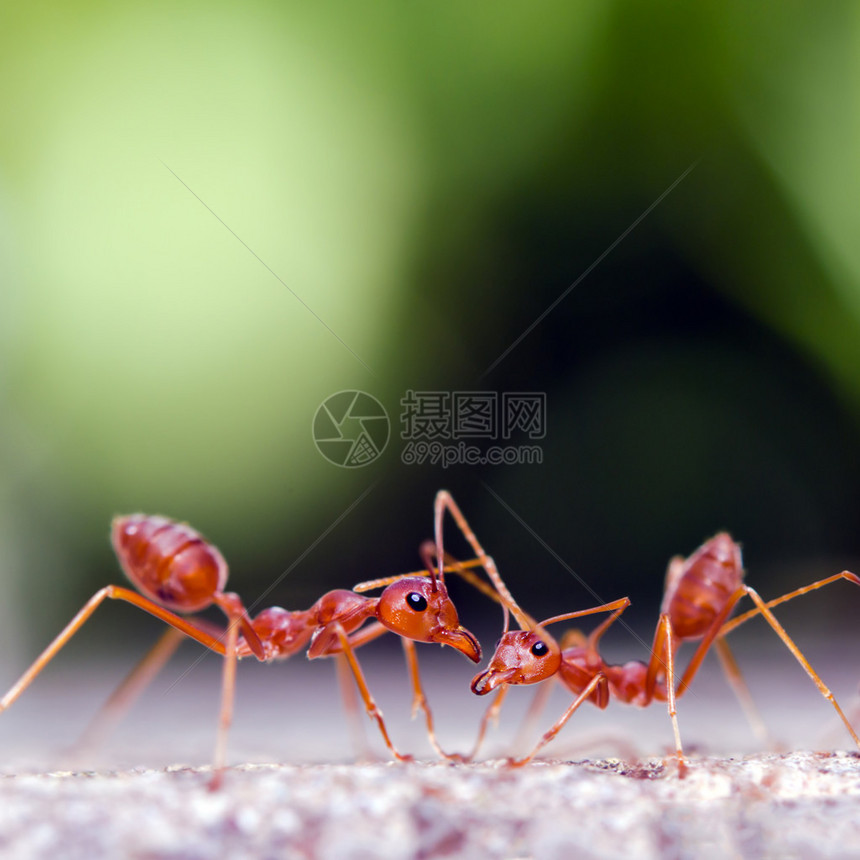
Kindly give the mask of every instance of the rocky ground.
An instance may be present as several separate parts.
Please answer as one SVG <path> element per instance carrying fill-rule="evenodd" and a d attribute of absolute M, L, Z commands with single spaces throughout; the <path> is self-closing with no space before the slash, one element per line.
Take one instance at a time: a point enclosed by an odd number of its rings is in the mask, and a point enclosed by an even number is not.
<path fill-rule="evenodd" d="M 209 791 L 210 770 L 185 767 L 117 772 L 63 772 L 10 776 L 0 780 L 0 853 L 3 857 L 264 858 L 354 858 L 485 857 L 489 858 L 694 857 L 763 857 L 860 856 L 860 753 L 794 753 L 758 755 L 737 759 L 697 758 L 684 780 L 659 760 L 630 765 L 616 759 L 570 762 L 542 762 L 513 771 L 494 761 L 480 764 L 246 765 L 230 768 L 220 791 Z"/>
<path fill-rule="evenodd" d="M 409 722 L 409 694 L 397 649 L 368 661 L 368 675 L 399 745 L 422 760 L 408 765 L 388 762 L 372 726 L 366 728 L 379 760 L 355 764 L 355 746 L 343 719 L 332 666 L 293 660 L 286 666 L 241 665 L 227 776 L 220 792 L 209 791 L 211 752 L 218 706 L 219 661 L 208 658 L 198 665 L 195 651 L 182 652 L 102 748 L 70 758 L 64 753 L 133 661 L 124 655 L 108 661 L 57 664 L 0 719 L 0 856 L 4 858 L 376 858 L 471 857 L 490 858 L 695 857 L 860 857 L 860 752 L 828 752 L 849 747 L 851 741 L 829 707 L 790 656 L 768 641 L 743 651 L 747 676 L 768 728 L 781 743 L 780 754 L 754 736 L 713 660 L 679 704 L 680 728 L 692 763 L 688 776 L 679 780 L 671 755 L 671 728 L 663 705 L 643 710 L 611 704 L 607 711 L 583 708 L 546 751 L 546 759 L 520 769 L 505 768 L 502 757 L 515 752 L 513 737 L 530 697 L 526 690 L 515 690 L 485 748 L 490 759 L 467 765 L 433 761 L 420 721 Z M 468 750 L 485 703 L 468 692 L 473 666 L 447 652 L 422 658 L 443 746 Z M 858 723 L 855 660 L 828 645 L 817 651 L 813 642 L 811 656 Z M 539 724 L 546 729 L 571 699 L 559 688 Z"/>

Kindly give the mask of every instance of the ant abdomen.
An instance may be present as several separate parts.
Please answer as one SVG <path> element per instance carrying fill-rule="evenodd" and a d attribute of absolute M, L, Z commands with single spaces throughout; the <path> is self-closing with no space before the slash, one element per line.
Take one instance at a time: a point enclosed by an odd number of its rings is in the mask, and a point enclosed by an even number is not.
<path fill-rule="evenodd" d="M 115 518 L 112 525 L 112 543 L 125 574 L 142 592 L 161 605 L 185 613 L 202 610 L 211 604 L 215 595 L 223 590 L 227 580 L 228 570 L 226 562 L 218 550 L 187 524 L 175 522 L 164 517 L 135 514 Z"/>
<path fill-rule="evenodd" d="M 710 628 L 718 614 L 724 610 L 743 583 L 743 570 L 740 547 L 727 533 L 723 532 L 706 541 L 690 558 L 673 560 L 668 573 L 662 612 L 668 615 L 671 621 L 673 632 L 679 641 L 701 638 Z"/>

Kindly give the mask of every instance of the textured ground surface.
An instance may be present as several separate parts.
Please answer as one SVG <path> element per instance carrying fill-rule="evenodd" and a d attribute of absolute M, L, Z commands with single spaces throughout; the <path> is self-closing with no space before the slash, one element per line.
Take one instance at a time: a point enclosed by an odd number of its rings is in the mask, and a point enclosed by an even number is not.
<path fill-rule="evenodd" d="M 218 707 L 220 662 L 190 648 L 181 652 L 110 739 L 71 760 L 65 753 L 135 659 L 123 652 L 108 660 L 58 661 L 0 720 L 0 858 L 357 858 L 470 857 L 510 858 L 673 857 L 860 857 L 860 753 L 759 753 L 769 745 L 755 738 L 713 660 L 679 704 L 681 732 L 693 765 L 683 781 L 661 763 L 672 743 L 665 705 L 642 710 L 613 704 L 605 711 L 584 707 L 546 751 L 548 760 L 514 771 L 497 760 L 517 750 L 512 738 L 531 697 L 528 690 L 512 690 L 500 723 L 485 747 L 491 761 L 468 766 L 433 763 L 420 720 L 409 722 L 410 696 L 398 648 L 366 658 L 368 677 L 401 748 L 429 762 L 409 765 L 387 764 L 373 727 L 366 732 L 381 761 L 354 765 L 355 748 L 340 708 L 333 666 L 299 660 L 268 667 L 249 662 L 240 666 L 236 713 L 229 749 L 230 768 L 222 792 L 207 791 L 212 750 Z M 766 639 L 737 649 L 765 722 L 785 751 L 845 749 L 852 742 L 830 707 L 779 643 Z M 467 690 L 474 667 L 454 652 L 424 649 L 421 656 L 443 746 L 456 750 L 469 749 L 485 703 Z M 859 724 L 856 648 L 832 638 L 808 645 L 809 655 Z M 558 688 L 539 725 L 545 729 L 569 704 L 569 694 Z"/>
<path fill-rule="evenodd" d="M 677 857 L 761 857 L 860 856 L 860 755 L 796 753 L 732 759 L 699 759 L 683 782 L 658 761 L 628 767 L 617 760 L 571 763 L 542 763 L 513 771 L 492 763 L 471 766 L 431 764 L 315 765 L 249 765 L 231 769 L 220 792 L 207 791 L 208 771 L 188 768 L 101 773 L 63 772 L 5 777 L 0 782 L 0 851 L 3 857 L 132 857 L 136 858 L 293 857 L 349 858 L 478 857 L 502 858 Z"/>

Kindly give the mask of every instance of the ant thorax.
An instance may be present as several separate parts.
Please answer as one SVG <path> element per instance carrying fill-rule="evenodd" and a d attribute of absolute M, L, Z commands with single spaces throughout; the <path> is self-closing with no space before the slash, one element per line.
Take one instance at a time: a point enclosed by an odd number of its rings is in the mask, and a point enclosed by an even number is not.
<path fill-rule="evenodd" d="M 339 623 L 347 633 L 351 633 L 369 618 L 374 616 L 377 601 L 352 591 L 344 589 L 337 589 L 325 593 L 307 612 L 316 627 L 323 627 L 334 622 Z"/>

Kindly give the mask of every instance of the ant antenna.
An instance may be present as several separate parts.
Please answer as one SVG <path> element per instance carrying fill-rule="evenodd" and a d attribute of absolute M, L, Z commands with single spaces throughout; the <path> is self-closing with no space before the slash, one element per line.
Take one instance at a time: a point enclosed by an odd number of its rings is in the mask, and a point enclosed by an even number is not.
<path fill-rule="evenodd" d="M 442 519 L 441 515 L 437 513 L 434 524 L 435 547 L 436 555 L 436 570 L 431 566 L 428 565 L 432 581 L 432 591 L 437 591 L 437 577 L 444 582 L 443 566 L 444 562 L 442 546 Z"/>

